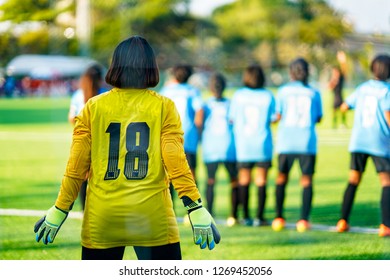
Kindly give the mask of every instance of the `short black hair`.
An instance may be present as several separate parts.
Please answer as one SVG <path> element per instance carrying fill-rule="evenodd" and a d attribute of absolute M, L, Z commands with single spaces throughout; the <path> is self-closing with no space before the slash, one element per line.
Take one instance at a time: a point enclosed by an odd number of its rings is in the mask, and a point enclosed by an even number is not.
<path fill-rule="evenodd" d="M 105 80 L 108 84 L 118 88 L 144 88 L 155 87 L 159 82 L 159 71 L 154 51 L 147 41 L 147 40 L 139 36 L 133 36 L 119 43 L 114 52 L 111 65 L 106 75 Z"/>
<path fill-rule="evenodd" d="M 214 73 L 214 74 L 210 76 L 209 83 L 210 90 L 214 93 L 215 93 L 220 97 L 222 97 L 223 91 L 225 90 L 226 84 L 226 80 L 222 74 L 218 73 Z"/>
<path fill-rule="evenodd" d="M 253 64 L 249 66 L 244 70 L 242 81 L 245 86 L 254 89 L 263 88 L 265 83 L 265 76 L 262 67 L 258 64 Z"/>
<path fill-rule="evenodd" d="M 390 78 L 390 56 L 386 54 L 378 54 L 373 60 L 370 67 L 371 71 L 373 74 L 378 80 L 385 81 Z"/>
<path fill-rule="evenodd" d="M 186 83 L 192 74 L 193 73 L 193 69 L 191 65 L 180 64 L 173 67 L 173 75 L 177 81 L 177 82 L 181 84 Z"/>
<path fill-rule="evenodd" d="M 298 58 L 291 62 L 289 67 L 291 78 L 296 81 L 300 81 L 304 84 L 306 85 L 308 84 L 309 70 L 309 65 L 307 61 L 303 58 Z"/>

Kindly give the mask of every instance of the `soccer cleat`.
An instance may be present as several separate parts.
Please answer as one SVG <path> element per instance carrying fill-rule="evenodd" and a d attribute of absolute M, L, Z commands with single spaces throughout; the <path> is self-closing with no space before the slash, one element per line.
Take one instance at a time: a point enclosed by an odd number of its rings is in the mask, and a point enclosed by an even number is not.
<path fill-rule="evenodd" d="M 285 227 L 285 219 L 278 217 L 280 218 L 275 218 L 272 223 L 272 229 L 275 231 L 280 231 L 284 229 Z"/>
<path fill-rule="evenodd" d="M 310 229 L 311 225 L 310 224 L 307 220 L 302 219 L 300 220 L 296 223 L 296 227 L 297 231 L 303 233 L 301 232 L 305 232 Z"/>
<path fill-rule="evenodd" d="M 382 237 L 390 237 L 390 227 L 388 227 L 383 224 L 381 224 L 379 230 L 379 236 Z"/>
<path fill-rule="evenodd" d="M 237 219 L 233 217 L 228 217 L 227 222 L 227 226 L 230 227 L 237 225 L 238 223 Z"/>
<path fill-rule="evenodd" d="M 337 232 L 341 233 L 344 232 L 349 231 L 349 226 L 346 220 L 344 219 L 340 219 L 337 224 L 336 226 Z"/>

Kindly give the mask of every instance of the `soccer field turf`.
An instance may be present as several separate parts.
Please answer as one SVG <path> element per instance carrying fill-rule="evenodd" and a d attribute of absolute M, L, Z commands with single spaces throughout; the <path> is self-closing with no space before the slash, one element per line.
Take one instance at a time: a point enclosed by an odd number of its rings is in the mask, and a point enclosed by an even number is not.
<path fill-rule="evenodd" d="M 324 102 L 325 111 L 324 122 L 318 127 L 319 141 L 318 159 L 314 181 L 314 194 L 311 221 L 316 226 L 311 232 L 297 233 L 292 227 L 280 232 L 273 232 L 270 227 L 257 228 L 240 226 L 229 228 L 223 224 L 229 213 L 229 199 L 230 191 L 226 174 L 223 168 L 217 172 L 218 182 L 216 186 L 215 217 L 220 222 L 219 226 L 222 236 L 222 243 L 214 251 L 200 250 L 192 243 L 191 228 L 180 224 L 180 229 L 183 260 L 212 259 L 226 260 L 233 259 L 247 260 L 340 259 L 390 259 L 390 239 L 379 238 L 376 233 L 380 220 L 379 200 L 381 191 L 378 179 L 370 160 L 356 196 L 350 222 L 353 227 L 369 228 L 368 233 L 353 232 L 341 234 L 332 231 L 339 217 L 342 196 L 347 182 L 349 167 L 349 154 L 347 149 L 350 133 L 350 129 L 336 130 L 330 129 L 331 112 L 326 109 L 331 107 Z M 46 210 L 54 203 L 66 164 L 70 147 L 72 128 L 67 122 L 67 112 L 69 99 L 0 99 L 0 209 Z M 53 244 L 47 246 L 36 243 L 34 239 L 33 226 L 39 216 L 10 215 L 5 214 L 0 216 L 0 259 L 22 259 L 26 260 L 41 259 L 49 260 L 56 259 L 75 260 L 80 259 L 81 250 L 80 241 L 81 219 L 71 218 L 66 221 Z M 294 224 L 299 217 L 301 201 L 298 166 L 294 165 L 284 205 L 288 224 Z M 266 217 L 271 220 L 274 215 L 274 180 L 276 173 L 276 160 L 270 172 L 267 193 Z M 200 190 L 204 195 L 205 183 L 205 170 L 200 157 L 200 167 L 197 174 Z M 256 189 L 251 185 L 251 214 L 256 212 Z M 180 201 L 176 197 L 175 204 L 178 217 L 183 217 L 185 212 Z M 125 259 L 135 259 L 134 253 L 128 248 L 125 255 Z M 76 200 L 74 212 L 80 211 L 80 204 Z"/>

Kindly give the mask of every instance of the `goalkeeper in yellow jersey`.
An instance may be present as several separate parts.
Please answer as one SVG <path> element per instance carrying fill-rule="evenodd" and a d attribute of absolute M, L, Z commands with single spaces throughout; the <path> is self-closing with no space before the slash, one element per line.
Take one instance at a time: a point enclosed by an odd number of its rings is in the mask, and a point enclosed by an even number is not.
<path fill-rule="evenodd" d="M 153 50 L 147 41 L 139 36 L 133 36 L 120 43 L 114 51 L 111 65 L 105 77 L 107 83 L 113 86 L 113 89 L 90 99 L 76 118 L 70 155 L 57 199 L 46 215 L 37 222 L 34 228 L 37 243 L 41 240 L 45 244 L 52 243 L 72 207 L 87 173 L 89 181 L 81 235 L 82 260 L 121 260 L 126 246 L 133 246 L 138 259 L 170 260 L 181 259 L 179 232 L 169 190 L 169 182 L 173 183 L 178 194 L 188 211 L 193 230 L 194 242 L 202 249 L 206 248 L 213 249 L 221 239 L 212 217 L 202 205 L 201 198 L 185 156 L 183 145 L 183 133 L 179 115 L 173 102 L 148 88 L 155 87 L 159 82 L 159 71 Z"/>

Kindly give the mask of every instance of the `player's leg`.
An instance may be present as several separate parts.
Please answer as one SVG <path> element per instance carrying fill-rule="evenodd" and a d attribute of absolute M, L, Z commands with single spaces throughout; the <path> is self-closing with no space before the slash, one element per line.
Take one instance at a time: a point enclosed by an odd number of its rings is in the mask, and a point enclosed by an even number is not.
<path fill-rule="evenodd" d="M 267 225 L 268 223 L 264 216 L 264 213 L 266 201 L 266 187 L 267 183 L 268 171 L 271 166 L 271 162 L 261 162 L 257 164 L 256 165 L 255 174 L 255 178 L 254 180 L 257 187 L 258 195 L 258 207 L 256 216 L 257 220 L 256 221 L 258 225 Z"/>
<path fill-rule="evenodd" d="M 207 175 L 207 180 L 206 195 L 207 207 L 211 215 L 212 214 L 213 214 L 214 191 L 215 179 L 216 174 L 218 167 L 218 162 L 214 162 L 210 163 L 206 163 Z"/>
<path fill-rule="evenodd" d="M 125 249 L 125 246 L 116 247 L 112 248 L 104 249 L 93 249 L 82 246 L 82 260 L 122 260 L 123 258 L 124 253 Z"/>
<path fill-rule="evenodd" d="M 168 244 L 167 245 L 148 247 L 134 246 L 134 250 L 137 256 L 138 260 L 181 260 L 182 258 L 180 244 L 178 241 L 178 243 Z"/>
<path fill-rule="evenodd" d="M 280 154 L 278 157 L 278 174 L 276 178 L 276 188 L 275 192 L 276 200 L 276 217 L 272 223 L 272 228 L 276 231 L 282 230 L 285 226 L 285 220 L 283 214 L 284 207 L 285 193 L 286 186 L 288 182 L 289 173 L 292 167 L 295 160 L 295 155 L 289 154 Z"/>
<path fill-rule="evenodd" d="M 365 168 L 367 162 L 368 156 L 367 154 L 359 153 L 351 153 L 351 157 L 349 177 L 347 186 L 344 193 L 343 198 L 341 210 L 341 218 L 337 225 L 337 231 L 340 232 L 348 231 L 349 227 L 348 221 L 352 208 L 354 200 L 358 185 L 359 185 L 363 175 Z"/>
<path fill-rule="evenodd" d="M 237 220 L 238 216 L 237 215 L 239 203 L 238 184 L 238 173 L 237 166 L 236 162 L 225 162 L 224 165 L 229 175 L 231 186 L 231 215 L 228 219 L 228 226 L 231 226 L 235 224 Z"/>
<path fill-rule="evenodd" d="M 249 188 L 251 180 L 251 172 L 252 168 L 254 165 L 254 163 L 239 163 L 238 181 L 239 195 L 239 199 L 241 206 L 242 204 L 244 219 L 244 223 L 247 225 L 251 225 L 252 223 L 249 212 Z"/>
<path fill-rule="evenodd" d="M 381 187 L 382 185 L 381 199 L 380 203 L 381 209 L 382 222 L 379 231 L 379 235 L 382 237 L 386 237 L 390 236 L 390 159 L 382 157 L 376 157 L 372 156 L 377 171 L 379 176 Z"/>
<path fill-rule="evenodd" d="M 302 200 L 301 215 L 300 219 L 297 224 L 297 230 L 301 232 L 308 230 L 310 228 L 309 219 L 310 214 L 312 205 L 313 191 L 313 176 L 315 171 L 316 155 L 299 155 L 299 162 L 302 174 L 300 183 L 303 188 L 302 195 Z"/>

